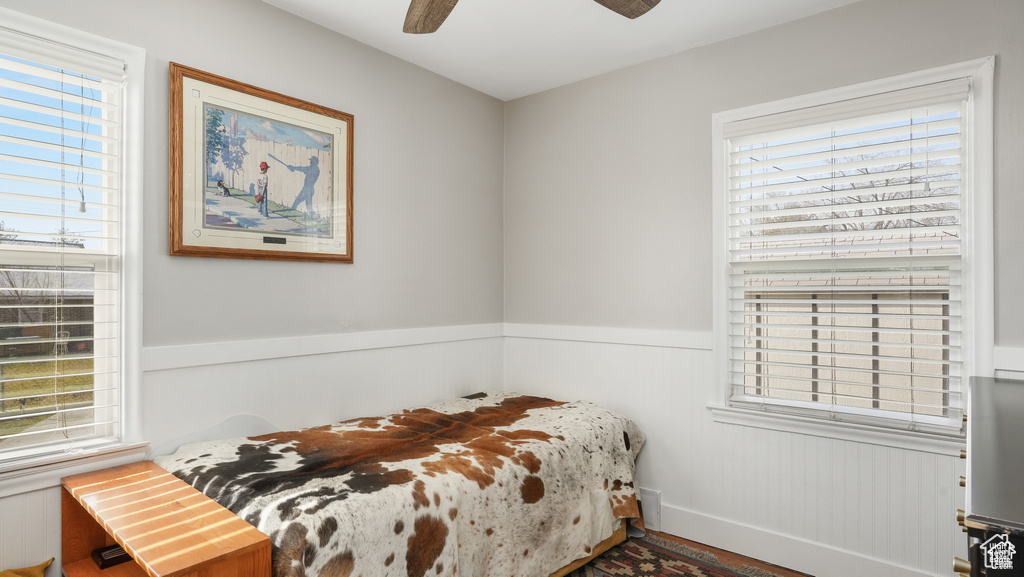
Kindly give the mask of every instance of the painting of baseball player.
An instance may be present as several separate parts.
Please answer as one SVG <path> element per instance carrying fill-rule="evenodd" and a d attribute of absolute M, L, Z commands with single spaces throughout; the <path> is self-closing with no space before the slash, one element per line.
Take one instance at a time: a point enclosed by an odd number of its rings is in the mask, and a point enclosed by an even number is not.
<path fill-rule="evenodd" d="M 268 232 L 308 237 L 313 236 L 329 238 L 334 234 L 335 207 L 332 181 L 335 142 L 332 134 L 230 109 L 206 105 L 208 109 L 207 128 L 207 179 L 210 196 L 206 202 L 207 226 L 220 229 L 242 229 L 253 232 Z M 269 170 L 271 165 L 279 165 L 274 173 Z M 254 204 L 260 217 L 251 212 Z M 248 195 L 234 192 L 248 189 Z M 273 187 L 273 200 L 269 195 Z"/>

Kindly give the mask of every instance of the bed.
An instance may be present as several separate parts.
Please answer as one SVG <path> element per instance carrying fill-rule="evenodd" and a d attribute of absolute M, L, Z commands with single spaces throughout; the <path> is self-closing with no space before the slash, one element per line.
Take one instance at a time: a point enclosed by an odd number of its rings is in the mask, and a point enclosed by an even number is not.
<path fill-rule="evenodd" d="M 625 526 L 640 519 L 633 464 L 646 438 L 631 420 L 586 401 L 568 402 L 508 393 L 483 393 L 385 416 L 351 420 L 327 426 L 187 445 L 154 461 L 270 536 L 274 577 L 363 577 L 484 576 L 537 577 L 557 574 L 625 538 Z"/>

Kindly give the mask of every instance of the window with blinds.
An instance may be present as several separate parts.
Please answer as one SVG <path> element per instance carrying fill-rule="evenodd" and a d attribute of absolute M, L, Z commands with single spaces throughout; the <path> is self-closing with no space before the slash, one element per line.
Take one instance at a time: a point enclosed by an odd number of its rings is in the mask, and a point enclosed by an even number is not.
<path fill-rule="evenodd" d="M 125 85 L 124 62 L 6 30 L 0 30 L 0 461 L 105 442 L 119 437 L 120 395 L 120 297 L 122 99 Z"/>
<path fill-rule="evenodd" d="M 960 429 L 965 375 L 963 357 L 963 255 L 966 170 L 965 157 L 969 80 L 959 79 L 848 101 L 730 123 L 722 128 L 727 145 L 728 359 L 731 404 L 932 432 Z"/>

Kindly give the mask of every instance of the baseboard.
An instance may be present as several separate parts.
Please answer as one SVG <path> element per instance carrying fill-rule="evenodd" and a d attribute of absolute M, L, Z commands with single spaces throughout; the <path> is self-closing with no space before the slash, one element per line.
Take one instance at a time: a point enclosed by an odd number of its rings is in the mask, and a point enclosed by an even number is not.
<path fill-rule="evenodd" d="M 155 371 L 313 355 L 339 353 L 356 351 L 503 337 L 503 327 L 501 323 L 417 328 L 263 339 L 149 347 L 143 349 L 143 371 Z"/>
<path fill-rule="evenodd" d="M 950 571 L 940 574 L 934 574 L 868 557 L 848 551 L 695 512 L 671 505 L 662 504 L 661 513 L 662 531 L 677 536 L 819 577 L 861 577 L 868 575 L 875 577 L 945 577 L 952 574 L 952 557 L 949 564 Z"/>
<path fill-rule="evenodd" d="M 661 491 L 644 488 L 639 488 L 640 494 L 641 510 L 644 522 L 646 528 L 655 531 L 662 531 L 661 512 L 661 500 L 662 496 Z"/>

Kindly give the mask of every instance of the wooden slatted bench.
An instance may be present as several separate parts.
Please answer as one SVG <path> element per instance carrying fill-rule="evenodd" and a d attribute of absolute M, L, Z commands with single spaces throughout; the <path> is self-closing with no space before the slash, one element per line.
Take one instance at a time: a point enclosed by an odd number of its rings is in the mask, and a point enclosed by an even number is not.
<path fill-rule="evenodd" d="M 142 462 L 66 477 L 62 481 L 62 570 L 65 577 L 270 577 L 271 555 L 269 538 L 229 511 L 150 461 Z M 91 551 L 115 543 L 121 545 L 134 559 L 101 571 L 91 557 Z"/>

